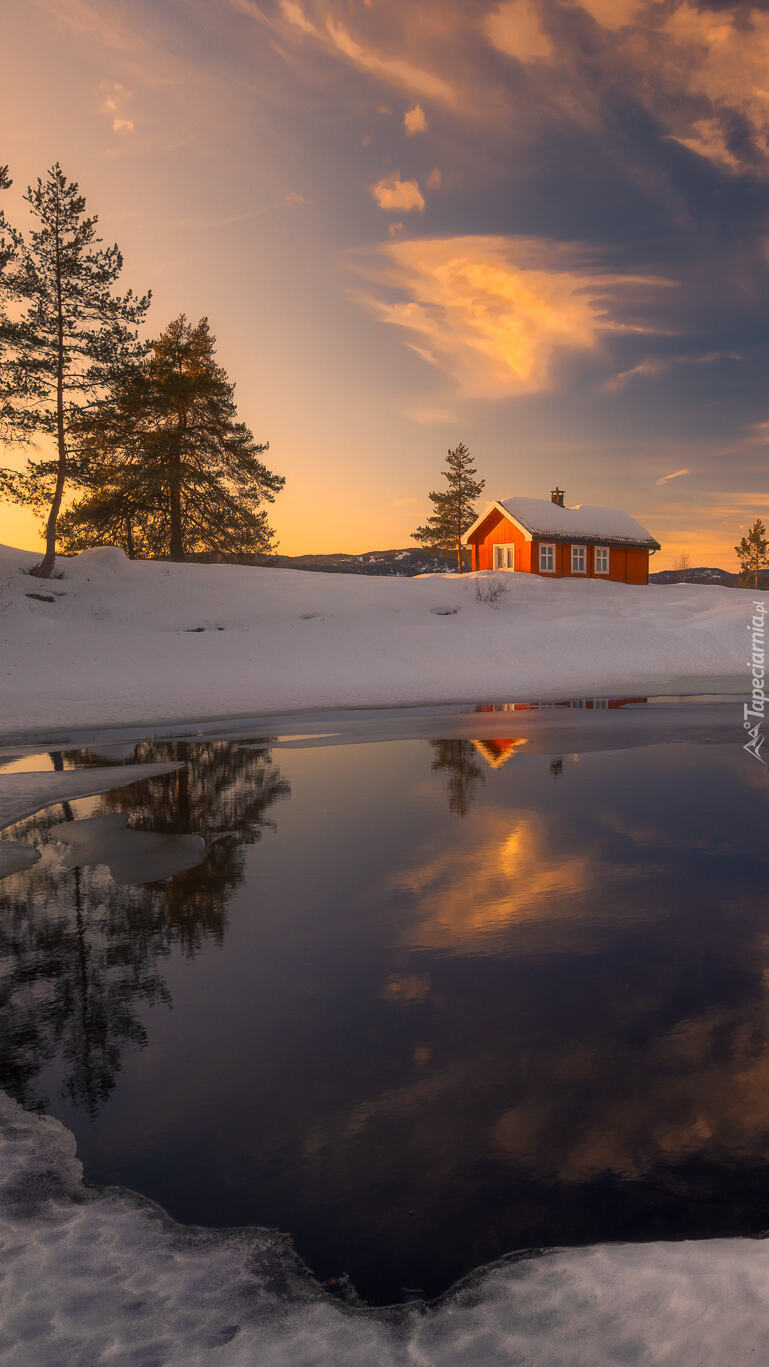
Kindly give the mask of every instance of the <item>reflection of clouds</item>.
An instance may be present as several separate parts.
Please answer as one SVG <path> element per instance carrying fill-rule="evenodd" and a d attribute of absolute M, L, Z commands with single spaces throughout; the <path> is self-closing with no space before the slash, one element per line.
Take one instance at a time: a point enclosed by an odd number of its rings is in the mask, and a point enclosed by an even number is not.
<path fill-rule="evenodd" d="M 409 942 L 433 948 L 453 948 L 471 952 L 473 945 L 509 925 L 523 922 L 556 919 L 573 914 L 576 909 L 570 899 L 587 891 L 595 881 L 589 856 L 582 854 L 567 854 L 554 858 L 547 845 L 543 823 L 539 817 L 484 810 L 482 822 L 472 823 L 467 844 L 451 846 L 397 877 L 397 884 L 414 896 L 416 902 L 414 918 L 405 930 Z"/>
<path fill-rule="evenodd" d="M 575 1046 L 566 1039 L 554 1059 L 545 1048 L 538 1052 L 525 1095 L 494 1122 L 491 1138 L 510 1160 L 567 1182 L 586 1182 L 607 1172 L 627 1180 L 637 1180 L 656 1168 L 693 1159 L 714 1162 L 739 1160 L 763 1164 L 769 1157 L 769 998 L 765 990 L 757 1001 L 735 1009 L 717 1007 L 700 1017 L 687 1020 L 652 1039 L 642 1053 L 620 1038 L 590 1051 L 587 1074 L 584 1040 Z M 569 1114 L 573 1122 L 565 1143 L 562 1121 Z"/>
<path fill-rule="evenodd" d="M 431 984 L 430 974 L 406 973 L 404 974 L 393 974 L 388 977 L 382 991 L 383 1000 L 409 1005 L 423 1003 L 429 995 Z"/>

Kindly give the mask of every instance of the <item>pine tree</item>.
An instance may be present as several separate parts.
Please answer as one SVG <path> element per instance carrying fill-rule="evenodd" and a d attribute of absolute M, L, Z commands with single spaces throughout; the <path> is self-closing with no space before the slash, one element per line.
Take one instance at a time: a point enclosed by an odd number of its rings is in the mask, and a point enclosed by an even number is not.
<path fill-rule="evenodd" d="M 475 520 L 476 514 L 474 503 L 485 486 L 485 480 L 475 480 L 476 468 L 472 466 L 469 449 L 461 442 L 455 449 L 448 452 L 443 473 L 448 485 L 447 490 L 430 492 L 429 496 L 434 508 L 425 525 L 418 527 L 411 536 L 432 553 L 446 555 L 456 553 L 459 573 L 463 571 L 463 556 L 462 537 Z"/>
<path fill-rule="evenodd" d="M 149 500 L 148 491 L 141 479 L 141 469 L 105 463 L 102 468 L 98 487 L 75 502 L 60 515 L 58 527 L 58 542 L 61 555 L 75 555 L 95 545 L 111 545 L 121 547 L 129 558 L 161 558 L 167 551 L 167 522 Z"/>
<path fill-rule="evenodd" d="M 759 588 L 759 578 L 760 570 L 769 565 L 769 541 L 767 539 L 765 526 L 758 517 L 748 532 L 734 548 L 741 565 L 741 573 L 743 581 L 747 584 L 752 578 L 755 589 Z"/>
<path fill-rule="evenodd" d="M 14 295 L 11 285 L 11 268 L 17 262 L 20 245 L 20 238 L 18 233 L 9 223 L 2 208 L 0 208 L 0 365 L 7 350 L 10 325 L 8 314 L 8 307 Z M 16 481 L 16 472 L 0 470 L 0 496 L 12 496 Z M 0 164 L 0 190 L 8 190 L 13 183 L 7 166 Z M 12 435 L 0 409 L 0 437 L 12 440 Z"/>
<path fill-rule="evenodd" d="M 92 473 L 74 434 L 85 413 L 117 379 L 135 365 L 143 350 L 136 333 L 149 305 L 149 296 L 117 295 L 111 293 L 124 265 L 117 245 L 105 247 L 96 232 L 97 216 L 86 216 L 86 203 L 76 183 L 67 180 L 58 163 L 25 194 L 35 225 L 27 242 L 18 237 L 16 258 L 3 272 L 5 293 L 20 305 L 22 317 L 10 321 L 6 310 L 0 320 L 0 419 L 12 440 L 25 441 L 40 433 L 55 439 L 56 458 L 28 460 L 25 475 L 3 471 L 6 495 L 46 512 L 45 557 L 32 573 L 48 578 L 54 565 L 58 519 L 67 481 Z M 91 462 L 99 456 L 93 447 L 89 454 Z"/>
<path fill-rule="evenodd" d="M 3 281 L 4 273 L 9 265 L 14 259 L 18 250 L 19 238 L 17 233 L 8 222 L 3 209 L 0 209 L 0 319 L 4 317 L 5 289 Z M 7 165 L 0 165 L 0 190 L 8 190 L 12 184 Z"/>
<path fill-rule="evenodd" d="M 179 562 L 192 553 L 218 552 L 231 557 L 270 552 L 274 537 L 261 503 L 273 501 L 285 480 L 269 471 L 260 459 L 269 446 L 256 443 L 251 432 L 237 417 L 233 385 L 215 359 L 215 341 L 205 317 L 193 327 L 183 315 L 172 322 L 154 343 L 144 366 L 117 383 L 105 401 L 82 424 L 78 434 L 85 450 L 102 451 L 106 477 L 92 484 L 86 495 L 68 510 L 62 523 L 68 550 L 106 540 L 118 543 L 130 554 L 165 556 Z"/>

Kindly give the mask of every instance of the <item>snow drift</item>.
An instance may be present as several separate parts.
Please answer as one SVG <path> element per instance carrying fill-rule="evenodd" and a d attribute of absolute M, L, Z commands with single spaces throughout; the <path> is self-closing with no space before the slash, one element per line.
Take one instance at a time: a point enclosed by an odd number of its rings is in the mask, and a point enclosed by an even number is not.
<path fill-rule="evenodd" d="M 38 557 L 4 547 L 0 551 L 1 730 L 8 737 L 55 727 L 103 726 L 197 720 L 336 707 L 367 707 L 637 694 L 744 691 L 747 676 L 745 636 L 754 594 L 717 587 L 685 585 L 635 587 L 598 581 L 546 580 L 534 575 L 431 575 L 410 579 L 324 574 L 286 569 L 128 561 L 120 550 L 102 547 L 56 563 L 62 577 L 42 582 L 25 573 Z M 491 580 L 502 583 L 503 591 L 493 602 L 487 599 Z"/>

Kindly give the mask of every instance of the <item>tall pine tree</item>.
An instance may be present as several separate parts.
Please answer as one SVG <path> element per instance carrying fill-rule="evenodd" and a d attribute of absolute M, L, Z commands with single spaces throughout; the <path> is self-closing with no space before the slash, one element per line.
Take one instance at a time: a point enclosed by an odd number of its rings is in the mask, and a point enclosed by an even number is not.
<path fill-rule="evenodd" d="M 129 554 L 164 556 L 180 562 L 189 554 L 205 552 L 241 557 L 271 551 L 274 538 L 262 503 L 272 501 L 286 481 L 268 470 L 260 459 L 269 446 L 257 443 L 249 429 L 237 419 L 233 384 L 215 359 L 215 341 L 205 317 L 193 327 L 182 314 L 156 340 L 144 365 L 115 386 L 107 398 L 82 424 L 78 434 L 85 450 L 103 453 L 105 478 L 94 481 L 87 494 L 68 510 L 63 520 L 64 543 L 69 550 L 108 540 L 123 546 Z"/>
<path fill-rule="evenodd" d="M 748 532 L 734 548 L 740 562 L 742 578 L 747 585 L 752 580 L 754 588 L 758 589 L 761 569 L 769 566 L 769 542 L 766 535 L 766 527 L 758 517 Z"/>
<path fill-rule="evenodd" d="M 35 225 L 27 240 L 18 239 L 16 258 L 3 270 L 4 292 L 20 307 L 21 317 L 10 319 L 7 310 L 0 319 L 0 419 L 9 438 L 23 442 L 41 433 L 54 438 L 56 457 L 29 460 L 23 477 L 12 471 L 3 471 L 6 493 L 43 511 L 47 507 L 44 559 L 32 572 L 48 578 L 54 565 L 58 519 L 67 481 L 92 473 L 75 435 L 88 409 L 137 362 L 143 350 L 136 333 L 149 305 L 149 297 L 112 294 L 124 264 L 117 245 L 105 247 L 96 231 L 98 218 L 86 215 L 86 203 L 75 182 L 68 181 L 57 162 L 25 195 Z M 92 463 L 100 454 L 92 447 L 87 455 Z"/>
<path fill-rule="evenodd" d="M 434 508 L 425 525 L 418 527 L 411 536 L 432 553 L 448 555 L 456 553 L 458 572 L 462 573 L 464 567 L 462 537 L 475 520 L 476 514 L 474 503 L 485 486 L 485 480 L 475 480 L 476 468 L 472 466 L 469 450 L 462 442 L 455 449 L 448 451 L 443 474 L 448 486 L 446 490 L 429 492 L 429 496 Z"/>
<path fill-rule="evenodd" d="M 14 293 L 11 284 L 11 267 L 17 262 L 20 245 L 20 236 L 7 220 L 4 209 L 0 206 L 0 378 L 3 358 L 7 351 L 10 326 L 8 308 Z M 16 472 L 7 472 L 0 469 L 0 496 L 11 496 L 14 490 Z M 13 183 L 7 166 L 0 164 L 0 190 L 8 190 Z M 0 438 L 12 440 L 13 436 L 0 409 Z"/>

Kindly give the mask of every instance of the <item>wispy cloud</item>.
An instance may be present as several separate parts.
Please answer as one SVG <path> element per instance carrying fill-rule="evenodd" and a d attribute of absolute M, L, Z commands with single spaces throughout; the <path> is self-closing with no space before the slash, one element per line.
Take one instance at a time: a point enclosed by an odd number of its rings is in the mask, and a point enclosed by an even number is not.
<path fill-rule="evenodd" d="M 659 486 L 678 478 L 689 475 L 691 473 L 689 469 L 683 468 L 665 475 L 656 480 L 656 484 Z"/>
<path fill-rule="evenodd" d="M 456 414 L 450 409 L 425 407 L 406 410 L 404 416 L 413 421 L 422 425 L 439 425 L 455 423 L 457 419 Z"/>
<path fill-rule="evenodd" d="M 456 100 L 455 90 L 444 76 L 414 63 L 404 43 L 398 51 L 396 21 L 391 27 L 396 39 L 390 38 L 390 47 L 397 51 L 386 51 L 365 32 L 365 26 L 344 4 L 330 0 L 309 0 L 304 6 L 293 0 L 281 0 L 280 10 L 285 30 L 301 36 L 363 71 L 396 87 L 404 88 L 413 94 L 451 104 Z M 245 0 L 230 0 L 237 8 L 242 8 Z M 259 10 L 257 17 L 264 21 L 264 13 Z"/>
<path fill-rule="evenodd" d="M 656 378 L 671 371 L 680 366 L 697 366 L 714 364 L 723 360 L 741 361 L 742 357 L 740 353 L 729 351 L 711 351 L 704 354 L 645 357 L 635 365 L 619 373 L 605 382 L 603 387 L 608 390 L 622 389 L 630 380 L 637 378 Z"/>
<path fill-rule="evenodd" d="M 352 257 L 349 261 L 379 287 L 377 293 L 362 292 L 357 297 L 376 317 L 413 335 L 407 344 L 421 357 L 452 376 L 462 394 L 489 397 L 536 392 L 551 386 L 556 357 L 562 352 L 595 351 L 603 334 L 649 328 L 632 317 L 634 297 L 654 280 L 601 273 L 582 264 L 579 249 L 536 239 L 466 236 L 388 243 L 367 259 Z"/>
<path fill-rule="evenodd" d="M 99 88 L 99 93 L 102 98 L 100 112 L 107 115 L 110 119 L 113 132 L 119 135 L 126 135 L 134 132 L 134 122 L 126 116 L 126 107 L 131 98 L 131 91 L 119 82 L 103 82 Z"/>
<path fill-rule="evenodd" d="M 386 177 L 370 188 L 374 197 L 381 208 L 387 211 L 402 212 L 423 211 L 425 207 L 425 201 L 417 182 L 412 180 L 404 181 L 400 180 L 400 172 L 396 172 L 392 177 Z"/>

